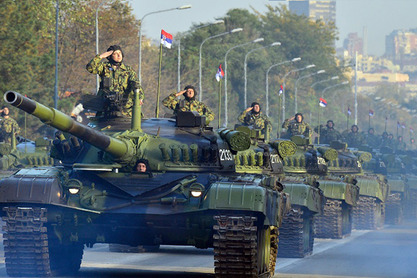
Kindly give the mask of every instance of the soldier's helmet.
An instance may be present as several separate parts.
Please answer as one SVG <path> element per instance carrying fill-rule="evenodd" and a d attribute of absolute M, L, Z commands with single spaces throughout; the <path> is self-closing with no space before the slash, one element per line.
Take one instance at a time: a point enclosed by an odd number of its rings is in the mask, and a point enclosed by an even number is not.
<path fill-rule="evenodd" d="M 301 116 L 301 121 L 299 123 L 303 122 L 304 117 L 303 117 L 302 113 L 296 113 L 295 115 L 295 119 L 298 123 L 297 118 L 297 116 Z"/>
<path fill-rule="evenodd" d="M 106 50 L 109 51 L 113 51 L 120 50 L 122 54 L 122 60 L 123 62 L 124 54 L 121 47 L 118 45 L 112 45 Z M 112 55 L 111 55 L 106 58 L 112 63 L 117 63 L 113 60 Z"/>

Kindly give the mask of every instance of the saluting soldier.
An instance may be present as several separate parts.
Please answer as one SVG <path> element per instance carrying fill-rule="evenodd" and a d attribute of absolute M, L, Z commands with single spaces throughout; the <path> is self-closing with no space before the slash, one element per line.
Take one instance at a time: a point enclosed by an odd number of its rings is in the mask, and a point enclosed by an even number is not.
<path fill-rule="evenodd" d="M 291 137 L 295 135 L 304 135 L 305 137 L 309 137 L 311 129 L 308 123 L 304 122 L 304 118 L 302 114 L 303 113 L 296 113 L 295 116 L 285 120 L 282 126 L 282 128 L 287 129 L 287 134 L 290 138 Z"/>
<path fill-rule="evenodd" d="M 129 66 L 124 64 L 123 61 L 124 55 L 120 46 L 116 45 L 112 45 L 107 50 L 107 52 L 97 55 L 86 65 L 86 69 L 91 73 L 100 75 L 100 87 L 98 93 L 99 96 L 105 96 L 113 93 L 118 94 L 121 100 L 122 114 L 127 116 L 131 116 L 133 103 L 134 91 L 136 89 L 140 89 L 139 93 L 140 103 L 143 105 L 144 93 L 141 87 L 135 71 Z M 101 60 L 107 58 L 108 61 L 103 61 Z"/>
<path fill-rule="evenodd" d="M 206 116 L 206 124 L 209 125 L 210 121 L 214 120 L 214 113 L 203 103 L 197 100 L 196 101 L 196 97 L 197 93 L 195 89 L 192 85 L 187 85 L 182 91 L 175 93 L 171 94 L 162 101 L 163 105 L 170 109 L 174 110 L 175 114 L 178 111 L 195 111 L 202 115 Z M 177 97 L 182 95 L 184 96 L 184 100 L 178 100 Z"/>
<path fill-rule="evenodd" d="M 2 118 L 0 122 L 0 141 L 5 141 L 3 142 L 11 143 L 12 136 L 16 136 L 20 131 L 20 128 L 17 122 L 9 116 L 9 111 L 8 107 L 5 106 L 4 105 L 0 111 Z M 13 133 L 14 130 L 14 135 Z"/>
<path fill-rule="evenodd" d="M 239 121 L 245 125 L 250 126 L 251 126 L 255 129 L 259 129 L 262 130 L 262 133 L 265 133 L 265 128 L 267 127 L 269 132 L 273 131 L 272 130 L 272 127 L 269 120 L 267 116 L 262 114 L 260 104 L 257 102 L 253 102 L 250 107 L 249 107 L 242 112 L 238 118 Z"/>

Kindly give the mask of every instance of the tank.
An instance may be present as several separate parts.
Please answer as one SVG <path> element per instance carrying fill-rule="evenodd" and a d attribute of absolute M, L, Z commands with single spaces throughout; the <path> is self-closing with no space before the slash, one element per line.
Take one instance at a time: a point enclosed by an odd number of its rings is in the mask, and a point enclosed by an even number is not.
<path fill-rule="evenodd" d="M 280 178 L 280 182 L 283 186 L 283 191 L 289 195 L 289 202 L 291 206 L 284 218 L 279 230 L 279 248 L 278 257 L 304 257 L 312 253 L 314 240 L 313 227 L 313 217 L 323 209 L 324 199 L 322 192 L 318 187 L 318 183 L 309 175 L 296 175 L 292 176 L 287 173 L 284 174 L 285 166 L 297 156 L 298 148 L 294 141 L 284 139 L 268 140 L 268 134 L 262 134 L 260 130 L 253 129 L 246 126 L 237 126 L 236 129 L 246 133 L 250 136 L 252 145 L 251 149 L 261 148 L 274 150 L 278 153 L 273 157 L 279 163 L 274 171 L 268 174 Z M 255 159 L 249 155 L 248 151 L 246 151 L 246 157 L 240 156 L 236 163 L 237 171 L 248 173 L 252 171 L 249 161 Z M 299 165 L 303 169 L 297 169 L 295 173 L 306 173 L 305 166 Z M 298 139 L 303 140 L 303 138 Z"/>
<path fill-rule="evenodd" d="M 357 205 L 353 209 L 353 228 L 358 229 L 372 230 L 382 228 L 385 222 L 385 207 L 389 189 L 386 177 L 384 174 L 386 168 L 377 160 L 372 158 L 372 154 L 364 151 L 356 151 L 352 152 L 357 156 L 359 162 L 362 166 L 364 174 L 356 176 L 360 190 L 360 196 Z"/>
<path fill-rule="evenodd" d="M 6 269 L 9 276 L 50 276 L 73 273 L 80 268 L 84 246 L 91 247 L 96 243 L 156 246 L 160 244 L 175 245 L 190 245 L 200 248 L 214 247 L 215 277 L 271 277 L 274 273 L 278 242 L 278 230 L 286 209 L 286 199 L 277 177 L 267 174 L 280 163 L 276 159 L 277 152 L 260 148 L 263 164 L 257 166 L 263 170 L 252 174 L 236 172 L 235 157 L 250 148 L 250 138 L 241 132 L 225 129 L 216 131 L 204 126 L 205 118 L 191 112 L 179 113 L 176 119 L 155 119 L 141 120 L 138 96 L 136 92 L 130 129 L 122 130 L 127 120 L 119 121 L 114 118 L 107 120 L 98 119 L 94 125 L 101 130 L 82 125 L 61 112 L 43 105 L 10 90 L 4 97 L 6 102 L 40 119 L 47 124 L 64 132 L 60 139 L 54 141 L 52 152 L 54 158 L 61 160 L 62 166 L 23 169 L 0 181 L 0 205 L 5 223 L 4 234 Z M 138 159 L 147 159 L 150 171 L 134 173 L 133 168 Z"/>

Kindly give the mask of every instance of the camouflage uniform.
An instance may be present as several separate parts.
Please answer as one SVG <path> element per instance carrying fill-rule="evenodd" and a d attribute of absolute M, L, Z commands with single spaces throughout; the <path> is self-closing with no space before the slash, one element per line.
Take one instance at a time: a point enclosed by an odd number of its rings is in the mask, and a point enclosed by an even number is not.
<path fill-rule="evenodd" d="M 11 143 L 11 140 L 13 135 L 13 131 L 14 129 L 14 133 L 17 134 L 21 131 L 20 130 L 18 123 L 13 119 L 9 117 L 7 118 L 3 118 L 1 122 L 0 123 L 0 140 L 9 143 Z"/>
<path fill-rule="evenodd" d="M 361 133 L 357 132 L 349 132 L 346 137 L 346 142 L 347 142 L 349 147 L 359 147 L 364 144 L 364 139 Z"/>
<path fill-rule="evenodd" d="M 373 134 L 368 134 L 366 139 L 366 143 L 369 147 L 373 148 L 377 148 L 379 147 L 381 143 L 380 139 L 377 135 Z"/>
<path fill-rule="evenodd" d="M 182 111 L 195 111 L 202 115 L 206 116 L 206 124 L 208 125 L 210 121 L 214 120 L 214 113 L 203 103 L 193 98 L 190 100 L 185 99 L 183 100 L 178 100 L 176 96 L 176 93 L 173 93 L 167 97 L 162 101 L 163 105 L 175 111 L 175 112 L 179 110 Z"/>
<path fill-rule="evenodd" d="M 307 137 L 311 136 L 310 135 L 310 131 L 311 129 L 309 125 L 303 121 L 300 123 L 295 120 L 291 120 L 287 119 L 283 122 L 282 128 L 287 129 L 287 133 L 289 137 L 291 137 L 295 135 L 303 135 Z"/>
<path fill-rule="evenodd" d="M 109 91 L 117 93 L 122 95 L 123 105 L 122 114 L 127 116 L 131 116 L 133 103 L 134 91 L 135 87 L 139 87 L 139 98 L 144 100 L 144 93 L 135 72 L 131 67 L 124 64 L 123 63 L 115 69 L 110 62 L 102 62 L 100 57 L 101 56 L 97 55 L 86 65 L 86 69 L 91 73 L 100 75 L 101 81 L 105 77 L 110 78 Z M 98 94 L 99 96 L 103 96 L 107 93 L 102 86 L 104 85 L 100 81 L 100 88 Z"/>
<path fill-rule="evenodd" d="M 329 128 L 327 127 L 326 129 L 322 129 L 321 131 L 320 138 L 321 138 L 320 143 L 329 144 L 331 143 L 329 142 L 340 140 L 342 137 L 340 133 L 336 130 L 333 128 Z"/>
<path fill-rule="evenodd" d="M 270 133 L 272 131 L 272 127 L 269 120 L 267 116 L 263 115 L 262 116 L 262 112 L 257 113 L 259 114 L 252 113 L 252 111 L 247 112 L 245 111 L 244 110 L 238 118 L 239 121 L 248 126 L 253 126 L 254 129 L 261 129 L 264 134 L 265 130 L 266 124 Z"/>

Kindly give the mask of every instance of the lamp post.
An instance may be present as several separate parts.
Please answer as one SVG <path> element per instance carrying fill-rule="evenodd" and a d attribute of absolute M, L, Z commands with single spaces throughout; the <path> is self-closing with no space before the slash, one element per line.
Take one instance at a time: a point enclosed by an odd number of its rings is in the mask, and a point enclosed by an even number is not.
<path fill-rule="evenodd" d="M 334 76 L 330 78 L 325 80 L 318 81 L 314 83 L 309 87 L 312 88 L 317 84 L 328 82 L 330 81 L 339 79 L 339 76 Z"/>
<path fill-rule="evenodd" d="M 252 52 L 270 47 L 276 46 L 280 46 L 282 44 L 279 42 L 274 42 L 270 44 L 269 45 L 253 49 L 246 53 L 248 54 L 245 55 L 244 64 L 244 109 L 248 108 L 247 107 L 247 61 L 248 57 Z"/>
<path fill-rule="evenodd" d="M 224 62 L 224 72 L 225 74 L 224 78 L 225 94 L 225 103 L 224 107 L 225 111 L 225 117 L 224 124 L 227 128 L 228 120 L 228 112 L 227 114 L 228 108 L 228 103 L 227 80 L 228 73 L 227 68 L 227 57 L 230 51 L 239 47 L 241 47 L 254 43 L 256 43 L 264 41 L 264 38 L 258 38 L 254 40 L 249 42 L 237 45 L 230 48 L 226 51 Z"/>
<path fill-rule="evenodd" d="M 101 6 L 106 2 L 104 1 L 102 1 L 97 7 L 95 15 L 95 24 L 96 42 L 96 55 L 100 54 L 99 53 L 99 37 L 98 20 L 98 11 Z M 96 93 L 98 92 L 99 88 L 99 75 L 96 75 Z"/>
<path fill-rule="evenodd" d="M 307 69 L 315 67 L 315 65 L 314 64 L 310 64 L 305 67 L 302 68 L 298 68 L 290 71 L 284 75 L 283 80 L 283 90 L 282 97 L 283 95 L 282 102 L 282 118 L 283 120 L 287 119 L 285 117 L 285 81 L 287 77 L 288 76 L 293 73 L 301 71 Z"/>
<path fill-rule="evenodd" d="M 191 8 L 191 5 L 184 5 L 179 7 L 161 10 L 151 12 L 146 14 L 142 17 L 140 21 L 139 32 L 139 55 L 138 74 L 139 80 L 141 83 L 141 62 L 142 58 L 141 54 L 142 42 L 142 31 L 143 20 L 144 20 L 146 16 L 153 14 L 171 11 L 174 10 L 182 10 Z"/>
<path fill-rule="evenodd" d="M 285 64 L 293 62 L 299 61 L 302 59 L 299 57 L 295 58 L 293 58 L 293 59 L 282 62 L 275 64 L 271 65 L 266 72 L 266 115 L 269 116 L 269 78 L 268 78 L 270 70 L 275 67 Z"/>
<path fill-rule="evenodd" d="M 203 100 L 202 99 L 202 48 L 204 43 L 210 39 L 216 38 L 230 34 L 237 32 L 239 32 L 243 30 L 242 28 L 235 28 L 233 30 L 215 35 L 209 37 L 203 40 L 204 41 L 200 44 L 199 55 L 199 101 Z"/>
<path fill-rule="evenodd" d="M 345 82 L 340 83 L 330 86 L 327 87 L 323 89 L 321 96 L 322 98 L 324 97 L 324 93 L 329 89 L 340 86 L 345 85 L 350 83 L 347 81 L 343 81 Z"/>
<path fill-rule="evenodd" d="M 325 73 L 325 70 L 320 70 L 315 73 L 308 74 L 300 77 L 296 80 L 295 84 L 294 101 L 295 101 L 294 106 L 294 113 L 295 115 L 298 111 L 297 93 L 297 88 L 298 82 L 299 82 L 304 79 L 318 74 Z"/>
<path fill-rule="evenodd" d="M 181 89 L 181 75 L 180 71 L 181 61 L 181 36 L 179 36 L 178 39 L 178 58 L 177 77 L 178 75 L 177 89 L 178 93 Z M 192 31 L 198 30 L 198 29 L 206 27 L 213 25 L 220 24 L 224 23 L 224 20 L 217 20 L 213 22 L 212 22 L 199 26 L 195 27 Z M 186 32 L 182 35 L 188 34 L 190 31 Z"/>

